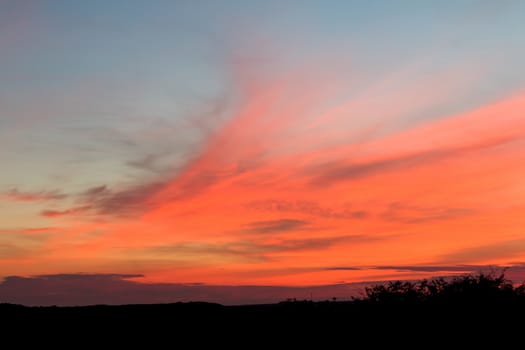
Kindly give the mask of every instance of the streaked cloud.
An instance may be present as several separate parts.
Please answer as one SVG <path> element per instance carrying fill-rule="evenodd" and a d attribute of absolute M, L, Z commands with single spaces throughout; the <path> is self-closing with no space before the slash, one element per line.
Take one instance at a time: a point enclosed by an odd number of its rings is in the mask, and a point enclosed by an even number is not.
<path fill-rule="evenodd" d="M 258 221 L 249 223 L 245 225 L 246 229 L 244 231 L 246 232 L 260 234 L 279 233 L 281 232 L 294 231 L 307 228 L 310 223 L 308 221 L 296 219 L 285 218 L 281 219 L 275 220 Z"/>
<path fill-rule="evenodd" d="M 280 239 L 269 242 L 266 240 L 251 240 L 247 239 L 219 244 L 190 242 L 171 245 L 165 245 L 147 248 L 138 252 L 158 257 L 178 259 L 182 261 L 189 258 L 198 257 L 214 257 L 228 260 L 249 261 L 264 261 L 270 259 L 273 254 L 278 253 L 288 253 L 310 251 L 320 251 L 341 244 L 350 243 L 359 244 L 381 239 L 389 239 L 389 237 L 376 238 L 364 235 L 345 235 L 341 236 L 334 236 L 316 237 L 300 239 Z"/>
<path fill-rule="evenodd" d="M 499 264 L 492 264 L 480 265 L 476 264 L 440 265 L 439 264 L 433 265 L 390 265 L 368 266 L 337 266 L 324 268 L 329 271 L 348 271 L 371 270 L 383 270 L 401 272 L 426 273 L 432 273 L 434 277 L 444 276 L 452 274 L 454 275 L 461 274 L 473 274 L 484 273 L 488 274 L 493 273 L 505 273 L 506 277 L 516 282 L 521 282 L 523 279 L 523 272 L 525 269 L 525 264 L 517 262 L 519 263 L 511 263 L 503 265 Z"/>
<path fill-rule="evenodd" d="M 284 200 L 271 200 L 266 200 L 252 201 L 247 204 L 248 208 L 262 211 L 287 213 L 288 212 L 299 213 L 326 218 L 349 219 L 365 219 L 368 215 L 367 210 L 360 210 L 353 208 L 350 204 L 342 208 L 333 208 L 321 205 L 317 202 L 301 200 L 294 201 Z"/>
<path fill-rule="evenodd" d="M 155 193 L 164 187 L 166 183 L 158 182 L 151 183 L 139 184 L 118 190 L 113 190 L 105 185 L 98 186 L 85 190 L 79 197 L 79 201 L 96 214 L 115 216 L 128 216 L 144 212 L 150 209 L 154 204 L 151 200 Z"/>
<path fill-rule="evenodd" d="M 408 203 L 395 202 L 389 204 L 387 210 L 381 214 L 382 218 L 388 221 L 397 221 L 412 224 L 416 224 L 426 222 L 445 220 L 448 220 L 474 214 L 474 210 L 466 208 L 427 207 L 419 206 L 415 205 L 411 205 Z"/>
<path fill-rule="evenodd" d="M 156 173 L 161 171 L 161 169 L 158 163 L 159 158 L 161 158 L 161 155 L 157 154 L 148 154 L 143 157 L 139 159 L 127 161 L 126 163 L 128 166 L 142 170 L 151 172 Z"/>
<path fill-rule="evenodd" d="M 91 208 L 89 207 L 84 206 L 82 207 L 77 207 L 69 209 L 63 210 L 50 210 L 52 209 L 45 210 L 40 213 L 41 216 L 49 218 L 61 217 L 62 216 L 77 215 L 85 212 Z"/>
<path fill-rule="evenodd" d="M 69 195 L 59 192 L 58 190 L 46 191 L 37 191 L 33 192 L 25 191 L 21 191 L 16 188 L 13 188 L 0 194 L 0 198 L 5 198 L 3 199 L 22 202 L 31 202 L 50 201 L 66 199 Z"/>
<path fill-rule="evenodd" d="M 502 257 L 506 257 L 510 261 L 514 258 L 522 256 L 525 252 L 525 239 L 515 239 L 513 240 L 509 240 L 497 241 L 491 244 L 476 246 L 471 246 L 445 254 L 440 257 L 441 261 L 460 262 L 470 262 L 474 263 L 480 261 L 497 259 Z"/>
<path fill-rule="evenodd" d="M 318 171 L 321 175 L 315 176 L 312 180 L 312 184 L 320 186 L 326 186 L 341 181 L 348 181 L 374 175 L 383 175 L 388 171 L 402 168 L 406 169 L 411 166 L 415 166 L 421 163 L 433 161 L 445 155 L 445 153 L 438 151 L 432 151 L 395 158 L 381 160 L 373 162 L 361 164 L 346 164 L 336 165 L 324 164 L 320 166 Z"/>
<path fill-rule="evenodd" d="M 320 174 L 314 176 L 311 181 L 313 185 L 322 186 L 327 186 L 340 181 L 349 181 L 375 175 L 381 176 L 386 174 L 391 171 L 400 170 L 408 171 L 412 167 L 434 162 L 451 157 L 457 157 L 470 152 L 474 152 L 503 145 L 507 143 L 525 138 L 525 132 L 517 135 L 499 138 L 468 145 L 463 145 L 456 147 L 431 149 L 426 151 L 390 158 L 382 159 L 370 162 L 351 164 L 339 163 L 324 163 L 315 169 L 311 167 L 309 171 Z"/>

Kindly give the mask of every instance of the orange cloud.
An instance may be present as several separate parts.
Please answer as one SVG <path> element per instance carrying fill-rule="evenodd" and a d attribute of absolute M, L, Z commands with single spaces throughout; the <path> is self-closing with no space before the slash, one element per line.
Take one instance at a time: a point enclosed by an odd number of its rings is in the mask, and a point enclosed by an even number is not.
<path fill-rule="evenodd" d="M 508 248 L 522 235 L 525 191 L 522 180 L 525 176 L 525 94 L 519 94 L 465 113 L 426 120 L 417 124 L 405 123 L 395 128 L 382 126 L 396 121 L 378 118 L 372 123 L 362 122 L 366 115 L 356 116 L 354 108 L 365 103 L 358 99 L 339 103 L 334 99 L 326 102 L 333 90 L 328 82 L 300 79 L 291 75 L 267 83 L 249 84 L 233 117 L 214 132 L 182 169 L 156 180 L 122 187 L 96 186 L 77 195 L 75 205 L 65 210 L 44 210 L 41 215 L 54 218 L 68 228 L 50 238 L 40 252 L 34 252 L 31 263 L 39 263 L 43 274 L 85 271 L 104 273 L 141 273 L 144 281 L 201 282 L 223 284 L 279 284 L 298 285 L 423 276 L 436 273 L 436 269 L 416 266 L 442 266 L 497 263 L 504 264 L 525 259 L 525 250 Z M 409 110 L 410 104 L 406 100 L 402 106 L 384 106 L 376 109 L 395 119 L 390 109 Z M 439 100 L 446 99 L 447 91 L 440 91 Z M 498 248 L 489 255 L 487 246 Z"/>

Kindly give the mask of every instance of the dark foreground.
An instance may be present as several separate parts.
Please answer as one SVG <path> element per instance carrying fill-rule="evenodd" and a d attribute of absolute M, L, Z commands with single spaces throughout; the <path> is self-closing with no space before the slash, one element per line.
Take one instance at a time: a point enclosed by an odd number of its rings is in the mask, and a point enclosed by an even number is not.
<path fill-rule="evenodd" d="M 57 343 L 71 336 L 84 342 L 112 340 L 123 345 L 137 342 L 185 342 L 189 340 L 196 346 L 206 346 L 208 341 L 234 343 L 240 343 L 246 337 L 258 343 L 286 340 L 306 343 L 310 341 L 349 342 L 365 340 L 377 344 L 401 341 L 415 341 L 420 338 L 433 342 L 467 340 L 471 345 L 489 342 L 504 343 L 517 341 L 521 344 L 525 330 L 525 303 L 512 304 L 487 302 L 481 303 L 440 305 L 414 304 L 402 304 L 390 305 L 347 302 L 289 302 L 280 304 L 244 306 L 227 306 L 203 303 L 181 303 L 158 305 L 95 306 L 83 307 L 26 307 L 15 305 L 0 305 L 0 312 L 4 324 L 3 333 L 20 332 L 38 336 L 39 341 Z"/>
<path fill-rule="evenodd" d="M 148 344 L 146 348 L 156 348 L 163 344 L 173 347 L 209 347 L 210 342 L 216 345 L 242 345 L 246 348 L 265 346 L 279 347 L 283 342 L 307 345 L 321 342 L 331 349 L 327 344 L 341 344 L 345 347 L 356 348 L 386 346 L 397 348 L 409 347 L 454 348 L 458 346 L 494 346 L 515 345 L 521 348 L 525 334 L 525 291 L 495 278 L 483 276 L 465 278 L 454 282 L 434 281 L 411 284 L 398 282 L 369 289 L 365 299 L 346 302 L 326 301 L 322 302 L 294 301 L 265 305 L 226 306 L 208 303 L 182 303 L 151 305 L 98 306 L 76 307 L 29 307 L 7 304 L 0 304 L 3 334 L 9 337 L 16 334 L 20 347 L 37 337 L 41 344 L 66 342 L 73 348 L 95 342 L 102 346 L 107 342 L 122 345 Z M 70 338 L 74 339 L 73 343 L 68 343 Z"/>

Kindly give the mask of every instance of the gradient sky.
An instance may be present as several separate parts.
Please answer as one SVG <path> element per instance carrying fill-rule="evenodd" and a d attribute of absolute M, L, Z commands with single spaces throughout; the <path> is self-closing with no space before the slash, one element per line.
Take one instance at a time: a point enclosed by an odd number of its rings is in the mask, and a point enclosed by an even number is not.
<path fill-rule="evenodd" d="M 212 286 L 256 285 L 298 287 L 444 275 L 489 266 L 524 266 L 525 258 L 525 34 L 525 1 L 446 1 L 250 1 L 0 0 L 0 278 L 4 278 L 4 299 L 8 282 L 80 276 L 95 284 L 106 279 L 137 283 Z M 238 302 L 250 300 L 244 288 L 238 292 Z"/>

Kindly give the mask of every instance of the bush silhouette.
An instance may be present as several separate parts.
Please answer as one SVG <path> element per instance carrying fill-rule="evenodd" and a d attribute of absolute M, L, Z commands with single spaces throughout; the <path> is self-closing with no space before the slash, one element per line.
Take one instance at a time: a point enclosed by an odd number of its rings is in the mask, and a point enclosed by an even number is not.
<path fill-rule="evenodd" d="M 425 279 L 417 282 L 403 281 L 395 281 L 385 284 L 381 284 L 365 288 L 366 295 L 365 301 L 378 304 L 407 304 L 424 303 L 455 304 L 459 303 L 466 304 L 513 302 L 520 300 L 525 300 L 525 285 L 514 286 L 511 281 L 505 278 L 504 272 L 498 275 L 494 273 L 473 275 L 465 275 L 447 279 L 443 278 L 438 278 L 429 280 Z"/>

